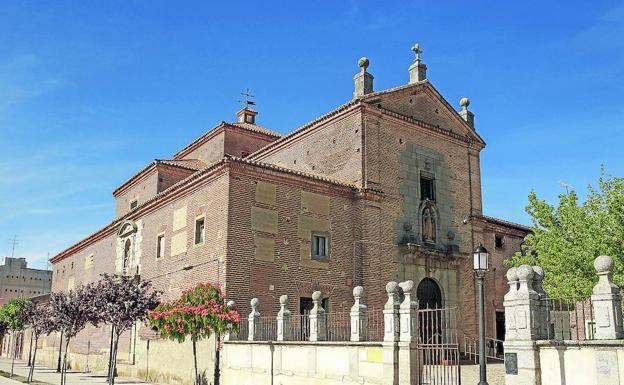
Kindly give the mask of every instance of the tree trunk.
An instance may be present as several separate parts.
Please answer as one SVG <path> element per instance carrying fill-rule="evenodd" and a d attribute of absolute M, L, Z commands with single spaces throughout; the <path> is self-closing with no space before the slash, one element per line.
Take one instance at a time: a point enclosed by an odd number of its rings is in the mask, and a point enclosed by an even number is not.
<path fill-rule="evenodd" d="M 65 385 L 66 381 L 67 360 L 68 351 L 68 347 L 70 340 L 70 338 L 66 338 L 65 349 L 65 350 L 62 367 L 61 376 L 61 385 Z"/>
<path fill-rule="evenodd" d="M 195 385 L 200 385 L 198 370 L 197 360 L 196 349 L 196 338 L 194 337 L 192 337 L 192 341 L 193 355 L 194 360 L 195 380 Z"/>
<path fill-rule="evenodd" d="M 61 361 L 62 349 L 63 337 L 63 333 L 61 330 L 59 346 L 59 350 L 57 364 L 57 373 L 60 373 L 61 371 Z"/>
<path fill-rule="evenodd" d="M 14 366 L 16 355 L 17 346 L 17 342 L 15 334 L 15 331 L 12 332 L 12 337 L 13 341 L 12 342 L 13 350 L 12 354 L 11 373 L 11 377 L 13 377 L 14 373 Z"/>
<path fill-rule="evenodd" d="M 219 385 L 220 383 L 220 334 L 216 332 L 215 337 L 215 353 L 214 374 L 214 385 Z"/>
<path fill-rule="evenodd" d="M 110 343 L 109 352 L 108 373 L 107 377 L 108 379 L 109 384 L 110 382 L 113 371 L 112 366 L 113 368 L 113 358 L 114 338 L 114 325 L 111 325 L 111 330 Z"/>
<path fill-rule="evenodd" d="M 33 378 L 36 360 L 37 349 L 38 341 L 38 337 L 36 337 L 35 340 L 35 345 L 32 358 L 32 363 L 30 367 L 29 374 L 27 380 L 29 383 L 33 381 Z"/>
<path fill-rule="evenodd" d="M 29 348 L 28 357 L 28 364 L 27 366 L 31 367 L 31 358 L 32 350 L 33 338 L 33 334 L 31 331 L 31 336 Z"/>
<path fill-rule="evenodd" d="M 109 379 L 109 383 L 110 385 L 114 385 L 115 381 L 116 369 L 117 353 L 120 336 L 121 335 L 116 333 L 115 335 L 115 339 L 113 348 L 113 352 L 111 368 L 111 374 Z"/>

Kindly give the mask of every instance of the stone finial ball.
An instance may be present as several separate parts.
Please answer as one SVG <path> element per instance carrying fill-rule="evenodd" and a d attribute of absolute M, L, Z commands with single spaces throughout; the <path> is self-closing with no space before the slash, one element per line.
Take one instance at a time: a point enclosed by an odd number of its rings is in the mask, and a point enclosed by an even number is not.
<path fill-rule="evenodd" d="M 359 67 L 364 69 L 365 70 L 368 68 L 369 64 L 370 63 L 368 58 L 367 57 L 363 57 L 358 60 L 358 65 Z"/>
<path fill-rule="evenodd" d="M 356 297 L 360 297 L 362 296 L 364 292 L 364 288 L 361 286 L 355 286 L 353 290 L 353 296 Z"/>
<path fill-rule="evenodd" d="M 506 274 L 507 280 L 510 282 L 514 282 L 518 280 L 517 269 L 518 268 L 513 267 L 509 269 L 508 270 Z"/>
<path fill-rule="evenodd" d="M 235 302 L 232 300 L 231 300 L 227 302 L 226 305 L 227 306 L 231 308 L 235 307 Z"/>
<path fill-rule="evenodd" d="M 406 293 L 410 293 L 412 290 L 414 286 L 414 282 L 411 280 L 406 280 L 408 281 L 401 282 L 399 285 L 405 294 Z"/>
<path fill-rule="evenodd" d="M 527 265 L 522 265 L 517 268 L 517 275 L 519 280 L 522 281 L 527 281 L 533 278 L 534 274 L 533 268 L 531 266 Z"/>
<path fill-rule="evenodd" d="M 282 295 L 281 297 L 280 295 L 279 301 L 281 305 L 285 305 L 287 303 L 288 299 L 288 295 Z"/>
<path fill-rule="evenodd" d="M 312 295 L 313 302 L 314 301 L 320 301 L 322 297 L 322 295 L 321 291 L 314 291 Z"/>
<path fill-rule="evenodd" d="M 465 97 L 462 97 L 459 102 L 461 107 L 463 107 L 467 108 L 470 104 L 470 102 L 469 98 Z"/>
<path fill-rule="evenodd" d="M 250 302 L 250 304 L 252 308 L 256 308 L 259 304 L 259 302 L 258 298 L 252 298 Z"/>
<path fill-rule="evenodd" d="M 542 267 L 538 266 L 532 266 L 532 267 L 534 274 L 534 279 L 540 281 L 542 281 L 544 278 L 544 271 Z"/>
<path fill-rule="evenodd" d="M 396 291 L 398 285 L 397 282 L 391 281 L 389 282 L 388 282 L 385 288 L 388 294 L 393 293 Z"/>
<path fill-rule="evenodd" d="M 609 273 L 613 271 L 613 267 L 614 263 L 612 258 L 609 256 L 600 256 L 595 259 L 594 264 L 595 270 L 596 268 L 597 273 Z"/>

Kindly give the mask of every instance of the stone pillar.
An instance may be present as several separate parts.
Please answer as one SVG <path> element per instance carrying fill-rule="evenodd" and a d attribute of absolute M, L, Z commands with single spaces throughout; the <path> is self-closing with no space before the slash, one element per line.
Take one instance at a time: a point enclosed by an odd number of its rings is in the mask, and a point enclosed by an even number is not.
<path fill-rule="evenodd" d="M 387 283 L 386 290 L 388 297 L 387 301 L 384 306 L 383 312 L 384 316 L 384 342 L 397 342 L 399 339 L 399 304 L 397 298 L 397 283 L 393 281 Z"/>
<path fill-rule="evenodd" d="M 399 352 L 398 356 L 399 374 L 399 384 L 419 384 L 419 372 L 417 343 L 418 329 L 417 309 L 418 303 L 412 300 L 414 285 L 413 281 L 409 280 L 398 284 L 403 293 L 403 300 L 399 306 L 399 324 L 400 328 L 399 335 Z"/>
<path fill-rule="evenodd" d="M 599 282 L 593 287 L 591 298 L 596 331 L 594 336 L 596 340 L 617 339 L 624 339 L 624 332 L 622 322 L 622 316 L 620 288 L 612 282 L 613 260 L 610 256 L 600 256 L 594 260 L 594 266 L 599 277 Z"/>
<path fill-rule="evenodd" d="M 357 342 L 366 340 L 368 328 L 367 306 L 362 301 L 364 290 L 362 286 L 356 286 L 353 290 L 354 304 L 351 308 L 350 313 L 350 324 L 351 322 L 350 341 Z"/>
<path fill-rule="evenodd" d="M 409 280 L 399 284 L 404 294 L 404 299 L 399 306 L 400 322 L 399 320 L 400 328 L 400 342 L 415 342 L 417 339 L 417 310 L 418 304 L 414 301 L 412 301 L 412 297 L 414 285 L 413 281 Z"/>
<path fill-rule="evenodd" d="M 326 316 L 325 309 L 324 310 L 321 303 L 322 297 L 322 293 L 319 291 L 315 291 L 312 295 L 312 299 L 314 305 L 310 312 L 309 316 L 310 324 L 310 334 L 309 341 L 325 341 L 327 338 L 326 320 Z"/>
<path fill-rule="evenodd" d="M 251 311 L 248 317 L 248 341 L 254 341 L 259 340 L 260 336 L 260 320 L 259 305 L 259 301 L 257 298 L 253 298 L 250 302 L 251 307 Z"/>
<path fill-rule="evenodd" d="M 505 385 L 541 385 L 539 352 L 535 341 L 541 337 L 539 323 L 547 322 L 547 319 L 540 319 L 540 304 L 539 294 L 533 288 L 535 272 L 533 267 L 525 264 L 515 269 L 509 269 L 507 274 L 510 290 L 505 296 L 504 306 L 507 326 L 506 331 L 506 339 L 504 343 L 506 370 Z"/>
<path fill-rule="evenodd" d="M 373 92 L 373 75 L 366 71 L 369 65 L 369 59 L 365 57 L 361 57 L 358 62 L 358 66 L 360 67 L 360 72 L 354 76 L 354 98 L 359 98 Z"/>
<path fill-rule="evenodd" d="M 283 295 L 279 297 L 280 306 L 280 310 L 278 311 L 276 319 L 277 323 L 277 341 L 288 341 L 292 339 L 291 313 L 286 307 L 288 299 L 288 295 Z"/>
<path fill-rule="evenodd" d="M 229 331 L 225 333 L 223 339 L 225 341 L 230 341 L 232 336 L 230 331 Z M 227 307 L 232 309 L 236 308 L 235 302 L 231 300 L 226 303 L 226 305 Z"/>

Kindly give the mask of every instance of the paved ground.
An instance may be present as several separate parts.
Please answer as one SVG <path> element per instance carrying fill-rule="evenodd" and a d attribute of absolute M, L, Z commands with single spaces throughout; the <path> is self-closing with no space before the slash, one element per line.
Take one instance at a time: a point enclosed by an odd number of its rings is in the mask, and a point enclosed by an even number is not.
<path fill-rule="evenodd" d="M 489 385 L 505 385 L 505 369 L 503 363 L 488 363 L 487 368 L 487 381 Z M 471 385 L 479 383 L 479 365 L 461 365 L 461 379 L 463 385 Z"/>
<path fill-rule="evenodd" d="M 106 378 L 103 376 L 99 376 L 82 373 L 72 372 L 67 372 L 67 385 L 97 385 L 106 384 Z M 53 369 L 37 366 L 35 369 L 34 380 L 55 385 L 60 383 L 60 375 Z M 28 372 L 28 368 L 25 362 L 16 360 L 14 373 L 26 377 Z M 0 370 L 10 373 L 11 367 L 11 360 L 4 357 L 0 357 Z M 145 382 L 129 379 L 117 378 L 115 383 L 120 385 L 139 384 L 145 384 Z M 0 385 L 22 385 L 24 383 L 0 376 Z"/>

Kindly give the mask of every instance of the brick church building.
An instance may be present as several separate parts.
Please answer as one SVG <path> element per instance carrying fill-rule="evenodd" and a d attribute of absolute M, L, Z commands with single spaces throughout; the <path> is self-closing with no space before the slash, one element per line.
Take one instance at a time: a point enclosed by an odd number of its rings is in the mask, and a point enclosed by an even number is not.
<path fill-rule="evenodd" d="M 503 335 L 502 299 L 506 289 L 504 260 L 518 250 L 528 228 L 482 214 L 480 153 L 486 144 L 475 128 L 475 118 L 465 97 L 456 111 L 427 78 L 419 47 L 415 47 L 416 58 L 406 73 L 407 83 L 387 90 L 374 90 L 368 59 L 360 59 L 351 100 L 285 135 L 260 126 L 258 112 L 247 106 L 236 113 L 236 122 L 221 122 L 168 159 L 153 161 L 112 192 L 117 204 L 113 222 L 53 257 L 53 291 L 62 291 L 97 279 L 102 272 L 135 275 L 152 282 L 166 299 L 177 298 L 182 290 L 201 282 L 221 283 L 228 299 L 235 300 L 243 316 L 247 314 L 251 297 L 259 297 L 262 315 L 276 315 L 279 295 L 288 294 L 293 313 L 307 310 L 313 290 L 322 291 L 328 311 L 345 311 L 353 304 L 352 288 L 362 284 L 369 308 L 381 308 L 387 281 L 414 280 L 421 306 L 457 307 L 461 332 L 476 335 L 477 307 L 471 252 L 481 242 L 492 252 L 491 268 L 486 277 L 487 319 L 488 336 L 495 337 Z M 136 373 L 150 349 L 147 327 L 137 326 L 120 347 L 120 358 L 127 352 L 127 369 Z M 74 355 L 95 355 L 107 349 L 110 330 L 86 329 L 70 347 Z M 159 360 L 173 372 L 191 367 L 190 360 L 172 357 L 175 343 L 152 341 L 149 367 L 157 367 Z M 50 360 L 58 343 L 56 335 L 47 339 Z"/>

